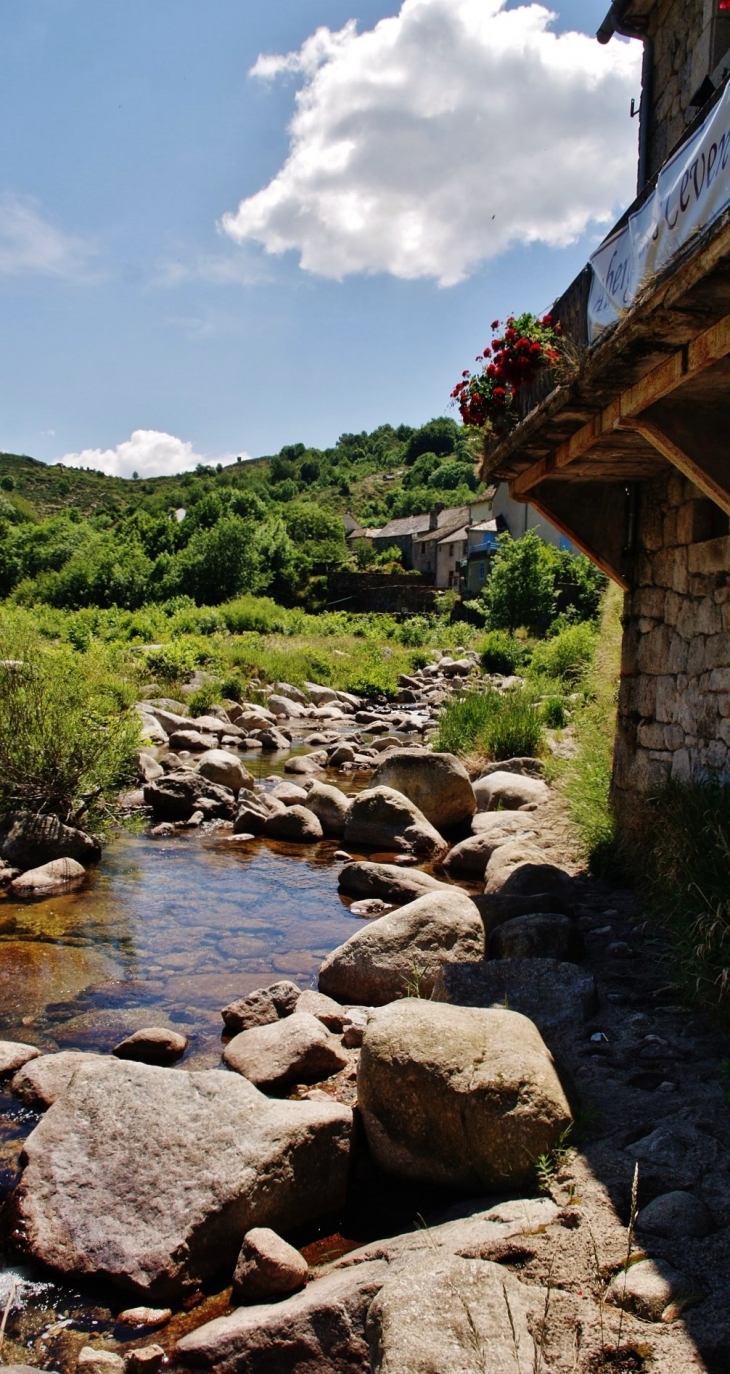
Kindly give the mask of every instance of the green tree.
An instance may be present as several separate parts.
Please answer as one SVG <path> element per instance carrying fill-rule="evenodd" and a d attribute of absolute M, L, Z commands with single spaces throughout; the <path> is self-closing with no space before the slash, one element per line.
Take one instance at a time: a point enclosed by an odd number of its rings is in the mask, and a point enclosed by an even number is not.
<path fill-rule="evenodd" d="M 536 533 L 530 531 L 514 542 L 508 534 L 501 536 L 490 576 L 483 593 L 487 608 L 489 628 L 514 630 L 524 626 L 534 631 L 544 631 L 553 616 L 555 600 L 552 560 L 546 546 Z"/>

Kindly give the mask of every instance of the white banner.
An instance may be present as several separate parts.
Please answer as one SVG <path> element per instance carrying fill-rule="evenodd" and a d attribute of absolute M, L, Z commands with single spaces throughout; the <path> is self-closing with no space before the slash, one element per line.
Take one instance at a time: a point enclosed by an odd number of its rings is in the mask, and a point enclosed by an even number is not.
<path fill-rule="evenodd" d="M 608 238 L 591 258 L 593 277 L 588 306 L 588 329 L 590 342 L 628 310 L 642 286 L 669 264 L 676 253 L 696 234 L 718 217 L 730 205 L 730 87 L 729 83 L 722 96 L 698 130 L 661 169 L 655 189 L 638 211 L 631 215 L 625 227 Z"/>

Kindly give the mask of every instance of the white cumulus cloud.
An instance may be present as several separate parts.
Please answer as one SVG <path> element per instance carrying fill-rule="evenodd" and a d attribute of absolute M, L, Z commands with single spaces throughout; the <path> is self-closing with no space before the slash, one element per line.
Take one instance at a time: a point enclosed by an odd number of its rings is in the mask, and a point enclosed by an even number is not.
<path fill-rule="evenodd" d="M 86 239 L 65 232 L 48 218 L 33 199 L 8 194 L 0 197 L 0 274 L 13 276 L 38 275 L 74 281 L 83 281 L 96 279 L 89 265 L 95 254 L 94 246 Z"/>
<path fill-rule="evenodd" d="M 302 81 L 290 127 L 290 154 L 271 182 L 222 218 L 221 228 L 236 241 L 257 240 L 270 254 L 297 250 L 303 269 L 334 279 L 356 272 L 386 272 L 404 278 L 430 277 L 447 286 L 466 278 L 482 262 L 521 242 L 566 246 L 592 225 L 605 224 L 633 195 L 636 158 L 636 127 L 627 116 L 630 96 L 639 92 L 640 44 L 615 40 L 603 48 L 589 34 L 551 32 L 552 12 L 537 3 L 506 10 L 506 0 L 404 0 L 398 14 L 359 34 L 353 20 L 336 32 L 320 27 L 296 53 L 260 56 L 251 73 L 268 81 L 283 73 L 296 73 Z"/>
<path fill-rule="evenodd" d="M 226 454 L 214 459 L 207 458 L 195 451 L 193 443 L 161 431 L 139 429 L 132 432 L 131 437 L 111 449 L 86 449 L 77 453 L 69 453 L 59 460 L 64 466 L 90 468 L 101 471 L 108 475 L 130 478 L 135 473 L 141 478 L 172 475 L 195 468 L 198 463 L 229 463 L 238 455 Z"/>

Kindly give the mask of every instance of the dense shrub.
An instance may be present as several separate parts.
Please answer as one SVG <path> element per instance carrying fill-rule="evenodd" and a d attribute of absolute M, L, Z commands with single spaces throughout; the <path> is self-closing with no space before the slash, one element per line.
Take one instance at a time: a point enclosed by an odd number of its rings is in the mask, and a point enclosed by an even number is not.
<path fill-rule="evenodd" d="M 480 646 L 480 657 L 482 666 L 485 672 L 506 675 L 511 675 L 518 672 L 525 660 L 525 648 L 519 641 L 506 631 L 494 630 L 486 635 Z"/>
<path fill-rule="evenodd" d="M 555 636 L 540 643 L 534 648 L 531 661 L 531 671 L 533 675 L 578 682 L 592 662 L 596 645 L 596 630 L 592 624 L 586 622 L 567 627 Z"/>

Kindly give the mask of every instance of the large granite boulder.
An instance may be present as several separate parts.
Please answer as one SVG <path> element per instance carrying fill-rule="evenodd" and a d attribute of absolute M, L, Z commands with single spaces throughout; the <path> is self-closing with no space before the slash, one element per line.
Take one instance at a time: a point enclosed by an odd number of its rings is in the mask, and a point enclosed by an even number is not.
<path fill-rule="evenodd" d="M 506 1006 L 532 1019 L 549 1045 L 557 1038 L 567 1035 L 574 1038 L 582 1025 L 594 1014 L 597 1004 L 597 991 L 593 976 L 573 963 L 550 958 L 502 959 L 477 962 L 453 963 L 440 969 L 434 983 L 433 1000 L 459 1006 L 485 1008 Z"/>
<path fill-rule="evenodd" d="M 485 951 L 484 929 L 478 910 L 467 894 L 456 888 L 431 892 L 371 922 L 330 953 L 319 970 L 319 990 L 342 1002 L 381 1006 L 418 990 L 422 996 L 430 996 L 439 967 L 447 960 L 482 959 Z"/>
<path fill-rule="evenodd" d="M 328 837 L 338 837 L 343 834 L 351 800 L 339 789 L 331 785 L 313 780 L 306 783 L 307 800 L 306 805 L 319 819 L 324 835 Z"/>
<path fill-rule="evenodd" d="M 565 870 L 552 862 L 550 856 L 540 849 L 521 840 L 514 840 L 501 845 L 493 851 L 485 871 L 485 894 L 490 895 L 498 893 L 525 896 L 550 893 L 564 900 L 567 911 L 571 908 L 574 900 L 573 881 Z"/>
<path fill-rule="evenodd" d="M 253 788 L 255 781 L 252 775 L 235 755 L 227 750 L 217 748 L 205 752 L 201 755 L 198 765 L 198 770 L 201 775 L 211 781 L 229 789 L 237 794 L 242 788 Z"/>
<path fill-rule="evenodd" d="M 387 902 L 398 903 L 409 902 L 432 891 L 454 891 L 453 887 L 416 868 L 406 868 L 399 865 L 366 861 L 352 861 L 345 864 L 339 873 L 338 884 L 339 890 L 349 896 L 379 898 Z"/>
<path fill-rule="evenodd" d="M 505 771 L 494 771 L 476 781 L 473 786 L 478 810 L 487 811 L 499 809 L 516 810 L 525 805 L 538 804 L 546 800 L 549 795 L 549 788 L 545 782 L 540 779 Z"/>
<path fill-rule="evenodd" d="M 11 1201 L 13 1240 L 27 1256 L 65 1275 L 101 1277 L 154 1301 L 176 1301 L 218 1276 L 231 1276 L 245 1233 L 257 1225 L 287 1231 L 339 1208 L 344 1202 L 350 1147 L 351 1111 L 335 1103 L 271 1101 L 240 1076 L 219 1071 L 188 1072 L 99 1057 L 97 1063 L 83 1063 L 25 1143 L 26 1166 Z"/>
<path fill-rule="evenodd" d="M 481 833 L 471 835 L 454 846 L 445 857 L 442 862 L 447 871 L 471 876 L 479 878 L 484 876 L 487 865 L 495 850 L 506 842 L 501 834 L 494 835 Z"/>
<path fill-rule="evenodd" d="M 18 898 L 46 898 L 71 892 L 82 886 L 86 878 L 86 871 L 80 863 L 70 858 L 60 858 L 26 871 L 11 881 L 8 886 L 8 891 L 11 896 Z"/>
<path fill-rule="evenodd" d="M 308 1012 L 296 1012 L 276 1022 L 251 1028 L 235 1036 L 226 1047 L 223 1058 L 228 1066 L 265 1090 L 277 1091 L 292 1083 L 326 1078 L 346 1066 L 349 1058 L 340 1041 L 318 1018 Z"/>
<path fill-rule="evenodd" d="M 180 769 L 144 785 L 144 804 L 151 807 L 157 820 L 165 821 L 188 820 L 195 810 L 202 810 L 206 817 L 229 819 L 235 814 L 235 802 L 233 792 L 229 789 L 211 781 L 199 773 L 189 769 Z"/>
<path fill-rule="evenodd" d="M 30 1061 L 40 1056 L 42 1052 L 37 1047 L 21 1042 L 0 1040 L 0 1077 L 14 1074 Z"/>
<path fill-rule="evenodd" d="M 583 940 L 579 928 L 573 920 L 565 915 L 552 913 L 529 913 L 511 919 L 497 926 L 491 933 L 488 946 L 489 958 L 500 959 L 549 958 L 578 963 L 584 952 Z"/>
<path fill-rule="evenodd" d="M 378 766 L 372 778 L 372 787 L 384 786 L 389 787 L 409 798 L 439 831 L 469 822 L 477 808 L 474 792 L 465 768 L 455 755 L 448 753 L 434 753 L 400 747 L 389 752 Z"/>
<path fill-rule="evenodd" d="M 365 1030 L 358 1075 L 358 1102 L 371 1151 L 378 1163 L 389 1172 L 426 1182 L 466 1188 L 495 1188 L 527 1180 L 534 1170 L 534 1162 L 571 1123 L 571 1112 L 550 1054 L 534 1024 L 519 1013 L 501 1008 L 483 1010 L 408 999 L 374 1011 Z"/>
<path fill-rule="evenodd" d="M 61 1051 L 57 1053 L 41 1054 L 24 1063 L 16 1072 L 11 1082 L 11 1091 L 24 1104 L 34 1109 L 44 1109 L 50 1106 L 66 1092 L 79 1067 L 87 1061 L 97 1065 L 102 1057 L 91 1052 L 75 1051 Z"/>
<path fill-rule="evenodd" d="M 68 858 L 84 865 L 97 861 L 101 854 L 101 844 L 98 838 L 72 826 L 64 825 L 56 816 L 27 813 L 18 813 L 4 818 L 0 826 L 0 858 L 9 866 L 22 869 L 37 868 L 58 859 Z"/>
<path fill-rule="evenodd" d="M 270 815 L 266 820 L 263 827 L 263 833 L 266 837 L 300 843 L 316 843 L 324 837 L 322 827 L 316 815 L 306 807 L 294 804 Z"/>
<path fill-rule="evenodd" d="M 443 838 L 414 803 L 392 788 L 379 786 L 363 791 L 353 799 L 347 818 L 343 834 L 346 847 L 362 846 L 370 849 L 411 851 L 431 857 L 440 854 L 446 847 Z"/>

